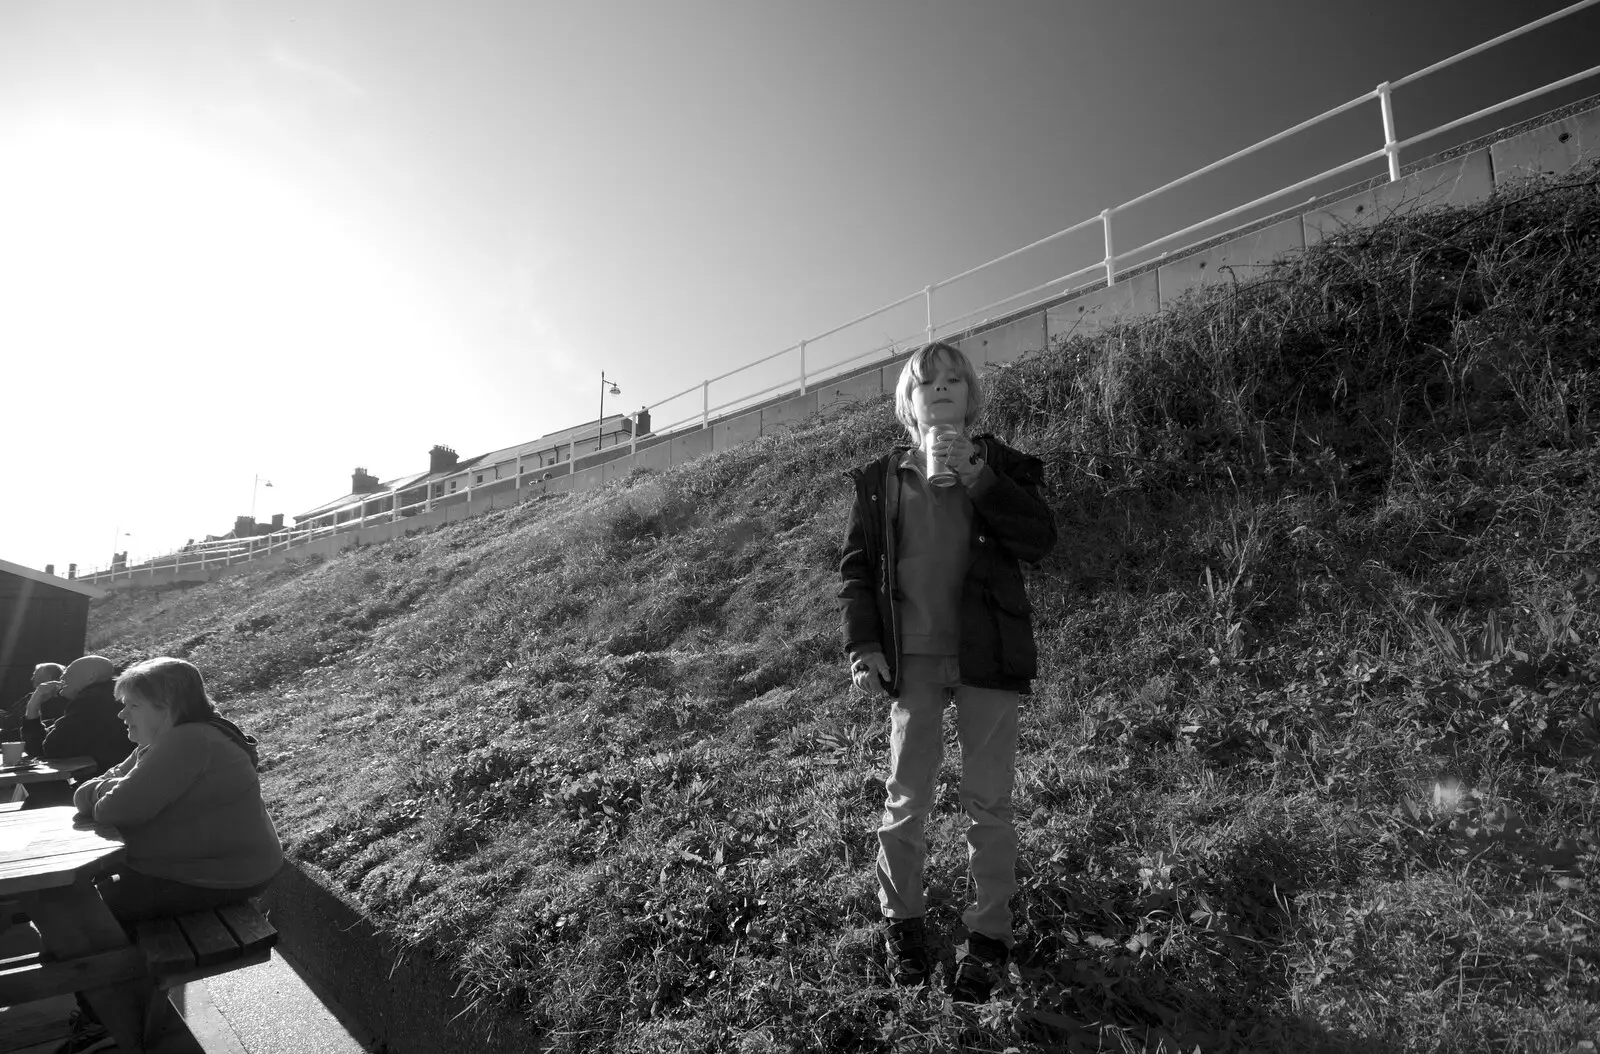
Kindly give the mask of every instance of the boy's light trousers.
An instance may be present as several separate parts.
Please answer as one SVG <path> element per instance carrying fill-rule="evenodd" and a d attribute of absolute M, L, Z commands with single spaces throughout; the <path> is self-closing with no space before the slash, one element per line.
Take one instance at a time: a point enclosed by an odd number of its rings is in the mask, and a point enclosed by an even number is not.
<path fill-rule="evenodd" d="M 957 660 L 923 656 L 905 656 L 900 697 L 891 708 L 890 770 L 877 859 L 880 908 L 887 918 L 910 918 L 925 915 L 923 873 L 926 856 L 924 820 L 934 804 L 933 796 L 942 758 L 942 710 L 953 698 L 962 753 L 960 800 L 970 820 L 966 835 L 975 903 L 962 917 L 968 930 L 1012 944 L 1012 918 L 1009 901 L 1016 889 L 1017 838 L 1013 824 L 1012 795 L 1018 727 L 1018 692 L 960 686 Z"/>

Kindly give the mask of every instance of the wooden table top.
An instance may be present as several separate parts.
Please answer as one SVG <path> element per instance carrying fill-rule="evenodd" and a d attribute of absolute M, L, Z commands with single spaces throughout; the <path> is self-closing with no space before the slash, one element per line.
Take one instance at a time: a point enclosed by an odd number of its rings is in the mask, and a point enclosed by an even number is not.
<path fill-rule="evenodd" d="M 113 827 L 78 818 L 73 806 L 60 806 L 0 814 L 0 896 L 71 885 L 82 875 L 102 872 L 120 862 L 124 853 L 121 835 Z"/>
<path fill-rule="evenodd" d="M 16 769 L 0 767 L 0 790 L 8 789 L 20 784 L 38 783 L 70 779 L 75 773 L 96 767 L 95 758 L 86 756 L 78 756 L 65 758 L 42 760 L 30 768 Z"/>

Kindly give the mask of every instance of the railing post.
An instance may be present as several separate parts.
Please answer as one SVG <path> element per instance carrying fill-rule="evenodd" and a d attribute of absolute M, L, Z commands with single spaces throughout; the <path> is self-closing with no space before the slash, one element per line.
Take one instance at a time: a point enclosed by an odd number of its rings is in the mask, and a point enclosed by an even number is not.
<path fill-rule="evenodd" d="M 931 284 L 925 287 L 924 291 L 926 322 L 926 343 L 933 343 L 935 329 L 933 303 L 933 293 L 936 286 Z"/>
<path fill-rule="evenodd" d="M 798 344 L 800 370 L 799 377 L 800 382 L 799 393 L 803 395 L 807 393 L 807 383 L 806 350 L 807 340 L 803 339 Z"/>
<path fill-rule="evenodd" d="M 1385 81 L 1377 87 L 1381 111 L 1385 141 L 1384 149 L 1387 159 L 1389 176 L 1391 183 L 1400 179 L 1399 149 L 1396 135 L 1390 82 Z"/>
<path fill-rule="evenodd" d="M 709 388 L 710 380 L 705 380 L 702 385 L 703 400 L 702 423 L 702 427 L 709 427 Z"/>
<path fill-rule="evenodd" d="M 1102 210 L 1101 217 L 1103 226 L 1105 257 L 1104 264 L 1107 289 L 1115 283 L 1115 268 L 1116 260 L 1112 229 L 1112 219 L 1113 209 L 1107 208 Z"/>

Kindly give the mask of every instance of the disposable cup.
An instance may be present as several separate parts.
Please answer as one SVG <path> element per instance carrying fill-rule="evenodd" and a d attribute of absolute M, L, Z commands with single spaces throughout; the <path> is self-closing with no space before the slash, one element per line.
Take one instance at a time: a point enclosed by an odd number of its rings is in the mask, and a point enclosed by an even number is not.
<path fill-rule="evenodd" d="M 926 473 L 929 485 L 944 487 L 956 485 L 958 477 L 949 466 L 932 452 L 933 440 L 941 436 L 956 434 L 957 429 L 947 426 L 935 427 L 929 437 L 926 459 Z"/>
<path fill-rule="evenodd" d="M 3 765 L 8 767 L 19 765 L 23 760 L 24 743 L 20 742 L 6 742 L 0 745 L 0 760 L 3 760 Z"/>

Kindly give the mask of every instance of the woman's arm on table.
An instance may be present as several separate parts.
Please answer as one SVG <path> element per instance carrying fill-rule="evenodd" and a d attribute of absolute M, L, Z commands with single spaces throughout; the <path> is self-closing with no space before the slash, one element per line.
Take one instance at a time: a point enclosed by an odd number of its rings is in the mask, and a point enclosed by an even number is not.
<path fill-rule="evenodd" d="M 209 754 L 203 725 L 196 723 L 177 726 L 164 734 L 154 743 L 138 748 L 124 764 L 129 766 L 126 772 L 99 791 L 92 807 L 95 821 L 116 825 L 136 825 L 148 822 L 189 789 L 206 769 Z"/>
<path fill-rule="evenodd" d="M 139 748 L 122 761 L 104 773 L 80 784 L 74 792 L 73 803 L 80 814 L 93 818 L 95 805 L 101 797 L 120 782 L 136 765 L 142 749 Z"/>

